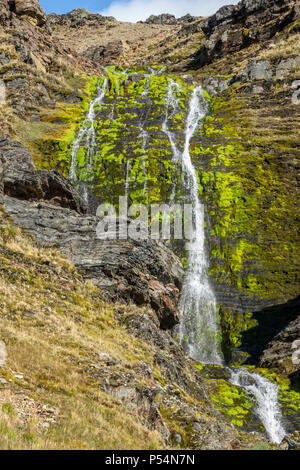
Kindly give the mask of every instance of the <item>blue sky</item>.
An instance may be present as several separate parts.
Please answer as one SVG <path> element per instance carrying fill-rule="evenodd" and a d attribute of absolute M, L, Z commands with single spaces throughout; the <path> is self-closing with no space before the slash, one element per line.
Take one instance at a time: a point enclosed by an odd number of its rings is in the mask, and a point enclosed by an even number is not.
<path fill-rule="evenodd" d="M 110 0 L 63 0 L 65 1 L 57 0 L 40 0 L 40 3 L 47 14 L 54 12 L 60 14 L 69 12 L 76 8 L 85 8 L 90 11 L 97 12 L 102 10 L 111 4 L 113 2 Z"/>
<path fill-rule="evenodd" d="M 97 12 L 102 14 L 116 17 L 119 21 L 130 21 L 135 22 L 140 20 L 144 20 L 151 14 L 169 13 L 173 14 L 177 17 L 183 16 L 187 13 L 197 16 L 207 16 L 213 14 L 222 6 L 228 4 L 236 4 L 239 0 L 159 0 L 66 0 L 63 2 L 60 0 L 39 0 L 46 13 L 54 12 L 59 14 L 68 12 L 76 8 L 84 8 L 92 12 Z"/>

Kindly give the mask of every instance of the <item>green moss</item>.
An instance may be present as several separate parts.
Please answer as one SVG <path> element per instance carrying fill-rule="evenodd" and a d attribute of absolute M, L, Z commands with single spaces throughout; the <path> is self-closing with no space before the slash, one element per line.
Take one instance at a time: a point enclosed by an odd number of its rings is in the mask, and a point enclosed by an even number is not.
<path fill-rule="evenodd" d="M 38 138 L 33 151 L 37 168 L 42 169 L 57 169 L 67 176 L 68 173 L 71 151 L 74 140 L 88 110 L 91 98 L 95 95 L 98 81 L 98 76 L 88 77 L 84 75 L 82 77 L 85 83 L 84 92 L 80 95 L 81 99 L 81 103 L 70 104 L 62 102 L 58 102 L 54 110 L 49 110 L 42 115 L 42 121 L 37 123 L 30 123 L 30 127 L 32 134 L 37 133 Z M 83 155 L 83 150 L 81 150 L 80 158 L 82 163 Z"/>
<path fill-rule="evenodd" d="M 296 391 L 291 388 L 291 382 L 289 378 L 272 370 L 264 368 L 256 368 L 249 366 L 247 367 L 262 375 L 272 382 L 276 384 L 279 388 L 279 401 L 283 410 L 286 415 L 295 415 L 299 422 L 300 416 L 300 392 Z"/>
<path fill-rule="evenodd" d="M 210 395 L 218 410 L 222 412 L 227 418 L 230 423 L 238 427 L 244 426 L 251 416 L 250 412 L 253 405 L 239 387 L 237 387 L 229 383 L 225 380 L 210 380 L 209 383 L 211 384 L 210 391 Z"/>

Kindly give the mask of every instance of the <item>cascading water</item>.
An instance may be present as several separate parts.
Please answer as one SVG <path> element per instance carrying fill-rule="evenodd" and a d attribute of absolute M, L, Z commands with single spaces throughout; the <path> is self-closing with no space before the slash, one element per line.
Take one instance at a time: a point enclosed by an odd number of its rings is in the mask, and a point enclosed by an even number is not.
<path fill-rule="evenodd" d="M 143 160 L 142 163 L 143 167 L 144 181 L 144 195 L 146 194 L 147 188 L 147 182 L 148 174 L 147 176 L 146 157 L 146 148 L 148 140 L 148 132 L 144 129 L 143 125 L 140 125 L 139 127 L 140 133 L 138 137 L 142 140 L 142 151 L 143 157 L 142 155 Z"/>
<path fill-rule="evenodd" d="M 233 384 L 242 387 L 245 392 L 256 401 L 255 412 L 262 423 L 271 441 L 277 444 L 281 443 L 286 433 L 281 423 L 282 417 L 278 401 L 278 388 L 276 385 L 260 375 L 256 373 L 251 373 L 241 367 L 232 371 L 231 382 Z"/>
<path fill-rule="evenodd" d="M 182 319 L 178 330 L 181 343 L 190 357 L 200 362 L 220 365 L 224 364 L 220 348 L 220 333 L 217 318 L 216 300 L 213 291 L 210 287 L 207 274 L 208 266 L 205 250 L 204 208 L 200 203 L 197 176 L 190 155 L 190 143 L 201 121 L 206 115 L 209 110 L 201 87 L 195 88 L 191 96 L 185 131 L 185 142 L 183 152 L 178 151 L 175 141 L 175 136 L 168 126 L 169 119 L 177 112 L 179 107 L 178 100 L 176 96 L 180 89 L 179 85 L 171 79 L 170 81 L 166 97 L 166 113 L 162 128 L 170 141 L 174 161 L 180 160 L 182 165 L 182 172 L 185 179 L 186 188 L 193 206 L 194 218 L 194 230 L 193 237 L 187 247 L 189 265 L 182 290 L 179 307 Z M 281 423 L 282 418 L 278 401 L 278 387 L 270 381 L 256 373 L 251 373 L 242 367 L 231 371 L 231 383 L 242 388 L 255 402 L 255 412 L 264 426 L 270 440 L 275 443 L 279 444 L 285 436 L 285 431 Z"/>
<path fill-rule="evenodd" d="M 195 169 L 191 161 L 190 152 L 190 143 L 199 125 L 200 120 L 207 114 L 207 104 L 204 99 L 201 87 L 195 88 L 192 95 L 186 124 L 184 149 L 181 153 L 177 148 L 174 133 L 168 129 L 168 122 L 178 109 L 178 99 L 174 94 L 181 90 L 177 83 L 171 80 L 168 88 L 166 100 L 166 113 L 162 128 L 170 142 L 173 154 L 173 160 L 181 162 L 183 175 L 186 181 L 186 190 L 193 207 L 194 223 L 193 236 L 187 247 L 189 266 L 183 286 L 179 308 L 182 319 L 178 332 L 180 341 L 189 356 L 196 360 L 207 363 L 218 364 L 224 363 L 220 352 L 220 338 L 216 312 L 216 301 L 212 290 L 209 284 L 207 274 L 208 265 L 205 253 L 204 212 L 198 196 L 198 183 Z"/>
<path fill-rule="evenodd" d="M 175 136 L 173 132 L 169 129 L 168 124 L 169 121 L 175 114 L 179 109 L 179 105 L 178 101 L 177 94 L 180 90 L 180 87 L 178 83 L 171 79 L 168 88 L 166 98 L 166 109 L 165 118 L 162 125 L 162 131 L 166 134 L 168 138 L 170 143 L 173 156 L 173 161 L 177 161 L 180 160 L 180 153 L 177 148 L 175 141 Z"/>
<path fill-rule="evenodd" d="M 182 154 L 182 171 L 186 181 L 186 188 L 190 196 L 193 207 L 195 225 L 192 239 L 187 245 L 189 266 L 183 287 L 179 306 L 183 320 L 179 329 L 180 341 L 186 348 L 189 355 L 196 360 L 200 360 L 207 363 L 222 364 L 223 362 L 220 351 L 220 337 L 217 316 L 216 300 L 209 283 L 207 274 L 208 266 L 205 249 L 204 210 L 200 202 L 197 175 L 190 156 L 190 142 L 200 122 L 206 115 L 208 110 L 206 101 L 204 100 L 202 88 L 198 87 L 193 90 L 186 126 L 184 150 Z"/>
<path fill-rule="evenodd" d="M 96 133 L 94 123 L 96 116 L 96 112 L 95 110 L 97 105 L 100 107 L 105 96 L 106 89 L 107 85 L 107 77 L 103 81 L 102 87 L 98 82 L 97 91 L 97 97 L 91 101 L 88 113 L 76 138 L 73 143 L 71 154 L 71 158 L 69 174 L 70 179 L 74 182 L 78 181 L 76 172 L 77 168 L 76 161 L 77 155 L 81 146 L 86 145 L 88 160 L 87 167 L 87 171 L 92 168 L 96 149 Z M 83 194 L 86 200 L 88 199 L 87 187 L 84 183 Z"/>

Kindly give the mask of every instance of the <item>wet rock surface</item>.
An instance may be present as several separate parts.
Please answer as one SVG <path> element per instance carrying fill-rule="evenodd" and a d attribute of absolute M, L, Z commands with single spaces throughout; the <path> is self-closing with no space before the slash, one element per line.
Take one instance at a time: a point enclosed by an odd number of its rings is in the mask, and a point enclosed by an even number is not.
<path fill-rule="evenodd" d="M 297 384 L 298 388 L 300 387 L 300 303 L 298 299 L 298 316 L 293 320 L 284 328 L 268 343 L 259 360 L 259 365 L 263 367 L 275 368 L 288 375 L 291 379 L 293 383 Z"/>
<path fill-rule="evenodd" d="M 274 369 L 290 378 L 292 382 L 299 385 L 299 372 L 300 366 L 299 362 L 300 342 L 300 302 L 298 297 L 283 304 L 276 305 L 263 309 L 262 311 L 254 313 L 254 317 L 258 324 L 243 334 L 243 346 L 242 351 L 246 352 L 246 362 L 250 364 L 258 364 L 259 366 Z"/>

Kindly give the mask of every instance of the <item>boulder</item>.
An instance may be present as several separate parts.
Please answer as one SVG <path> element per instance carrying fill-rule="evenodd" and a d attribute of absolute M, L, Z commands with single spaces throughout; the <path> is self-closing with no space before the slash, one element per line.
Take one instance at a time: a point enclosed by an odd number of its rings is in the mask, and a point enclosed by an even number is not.
<path fill-rule="evenodd" d="M 0 370 L 4 365 L 6 361 L 6 357 L 7 353 L 6 352 L 6 348 L 5 344 L 1 339 L 0 341 Z"/>
<path fill-rule="evenodd" d="M 230 84 L 231 84 L 237 81 L 246 82 L 260 80 L 270 80 L 273 76 L 273 72 L 270 63 L 266 60 L 259 61 L 252 61 L 242 70 L 238 72 L 236 76 L 231 79 Z"/>
<path fill-rule="evenodd" d="M 221 94 L 228 88 L 229 84 L 229 80 L 224 80 L 220 78 L 211 76 L 207 76 L 209 77 L 205 77 L 203 81 L 203 85 L 207 91 L 209 93 L 214 95 Z"/>
<path fill-rule="evenodd" d="M 7 195 L 18 198 L 28 200 L 45 200 L 50 201 L 55 204 L 75 210 L 80 213 L 86 213 L 87 209 L 86 203 L 65 177 L 56 171 L 36 170 L 35 166 L 30 153 L 21 143 L 11 140 L 6 134 L 0 138 L 0 161 L 2 176 L 1 178 L 2 192 Z"/>
<path fill-rule="evenodd" d="M 0 105 L 2 105 L 6 104 L 6 86 L 4 81 L 2 80 L 0 80 Z"/>
<path fill-rule="evenodd" d="M 268 80 L 272 78 L 273 74 L 270 64 L 267 60 L 263 60 L 259 61 L 254 61 L 247 65 L 246 72 L 247 73 L 249 78 L 251 81 L 258 80 Z"/>
<path fill-rule="evenodd" d="M 276 78 L 279 79 L 285 78 L 288 74 L 300 64 L 300 56 L 298 56 L 294 58 L 282 59 L 279 63 L 276 69 Z"/>
<path fill-rule="evenodd" d="M 41 7 L 38 0 L 15 0 L 9 3 L 14 6 L 14 10 L 17 15 L 23 16 L 27 16 L 33 18 L 37 21 L 38 26 L 45 24 L 46 20 L 46 15 L 44 11 Z"/>

